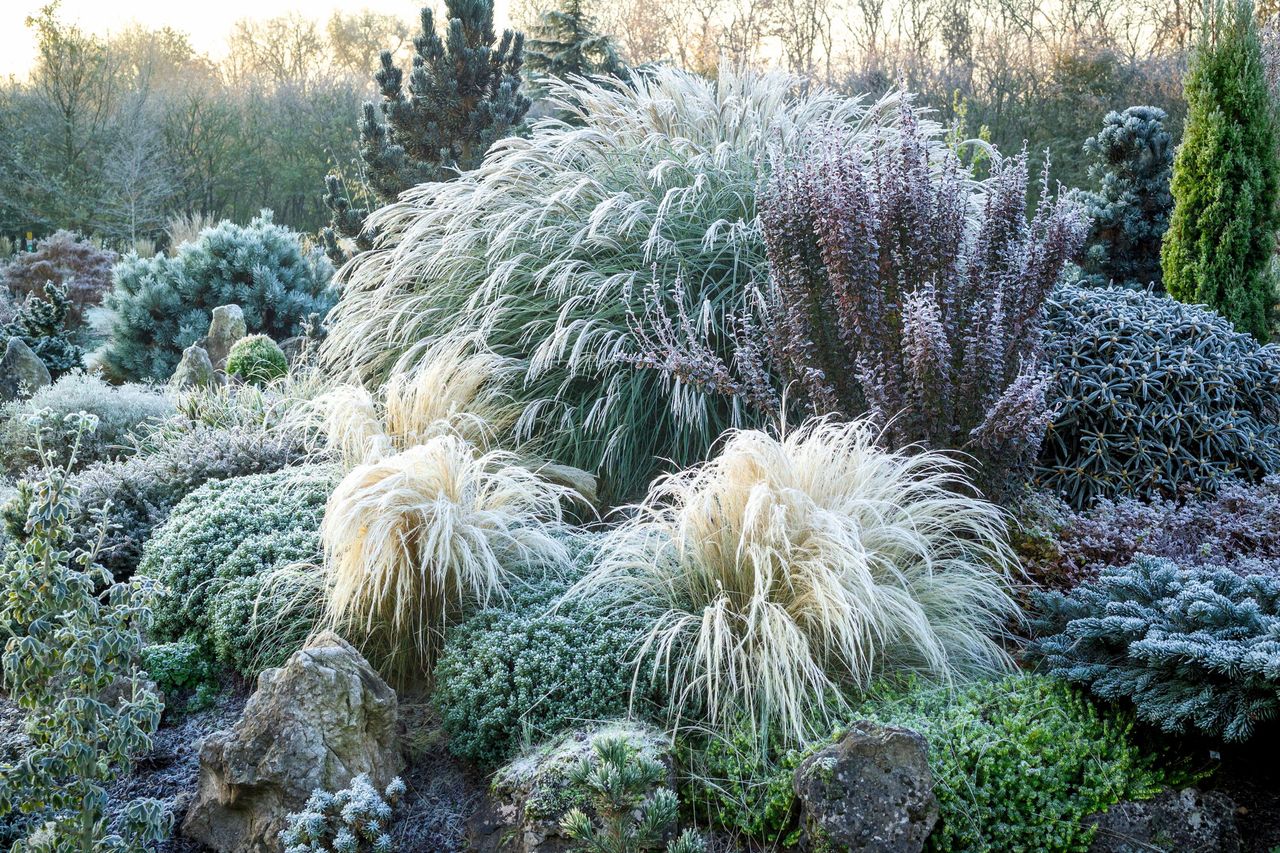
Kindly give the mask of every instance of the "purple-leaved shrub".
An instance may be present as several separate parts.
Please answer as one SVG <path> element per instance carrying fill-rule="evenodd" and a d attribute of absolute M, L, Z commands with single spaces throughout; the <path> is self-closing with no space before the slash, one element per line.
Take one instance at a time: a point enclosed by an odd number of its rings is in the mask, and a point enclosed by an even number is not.
<path fill-rule="evenodd" d="M 629 359 L 638 366 L 657 369 L 704 390 L 736 396 L 757 409 L 778 413 L 783 389 L 801 413 L 853 417 L 869 412 L 883 428 L 882 442 L 896 449 L 913 445 L 965 451 L 977 460 L 981 486 L 998 493 L 1026 478 L 1050 419 L 1042 335 L 1043 307 L 1067 260 L 1079 249 L 1088 227 L 1080 203 L 1064 194 L 1054 196 L 1045 171 L 1034 216 L 1026 218 L 1029 172 L 1026 154 L 995 160 L 989 179 L 976 182 L 953 154 L 929 146 L 913 109 L 903 107 L 899 141 L 871 151 L 840 149 L 816 138 L 795 161 L 779 163 L 759 202 L 771 278 L 749 313 L 737 319 L 736 353 L 730 366 L 698 334 L 707 322 L 679 306 L 673 319 L 659 298 L 650 301 L 649 315 L 634 324 L 640 352 Z"/>

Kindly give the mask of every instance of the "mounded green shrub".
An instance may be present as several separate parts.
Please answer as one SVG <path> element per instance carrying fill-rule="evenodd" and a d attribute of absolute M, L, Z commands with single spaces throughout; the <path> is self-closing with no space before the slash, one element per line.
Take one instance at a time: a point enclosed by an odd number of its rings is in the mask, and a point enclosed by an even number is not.
<path fill-rule="evenodd" d="M 131 437 L 148 425 L 174 414 L 174 404 L 161 390 L 141 384 L 109 385 L 100 378 L 77 372 L 65 375 L 26 400 L 5 404 L 0 411 L 0 459 L 10 471 L 19 472 L 38 465 L 40 461 L 34 449 L 36 430 L 47 430 L 46 446 L 55 452 L 60 463 L 66 461 L 71 451 L 73 430 L 66 417 L 84 411 L 96 416 L 98 425 L 96 430 L 83 436 L 76 457 L 78 467 L 97 462 L 124 458 L 132 452 Z M 48 411 L 37 423 L 31 418 L 43 410 Z"/>
<path fill-rule="evenodd" d="M 1054 679 L 1033 675 L 1016 675 L 997 680 L 978 682 L 956 690 L 916 684 L 897 690 L 884 690 L 857 709 L 854 718 L 914 729 L 927 739 L 941 819 L 928 841 L 928 850 L 973 853 L 1026 850 L 1060 853 L 1088 850 L 1094 830 L 1083 825 L 1083 819 L 1118 802 L 1149 797 L 1168 784 L 1184 781 L 1177 771 L 1159 768 L 1160 757 L 1146 752 L 1135 741 L 1133 716 L 1097 706 L 1078 690 Z M 791 781 L 803 755 L 821 749 L 829 740 L 780 756 L 769 766 L 754 760 L 750 749 L 723 749 L 706 763 L 687 796 L 696 808 L 709 807 L 711 816 L 729 827 L 753 833 L 766 828 L 768 839 L 793 844 L 798 813 Z"/>
<path fill-rule="evenodd" d="M 268 573 L 298 563 L 318 563 L 322 557 L 318 530 L 326 502 L 338 479 L 336 470 L 323 466 L 305 467 L 208 483 L 182 499 L 145 547 L 139 573 L 156 579 L 164 587 L 155 604 L 155 627 L 158 638 L 174 640 L 187 638 L 212 651 L 217 659 L 248 676 L 297 649 L 275 639 L 303 637 L 311 627 L 315 614 L 311 607 L 268 608 L 260 622 L 252 617 L 258 586 Z"/>
<path fill-rule="evenodd" d="M 235 343 L 229 352 L 225 368 L 227 375 L 237 377 L 256 385 L 261 385 L 286 375 L 288 371 L 288 364 L 286 356 L 278 344 L 268 336 L 259 334 L 245 337 Z"/>
<path fill-rule="evenodd" d="M 435 670 L 434 696 L 453 754 L 492 767 L 512 757 L 525 743 L 537 742 L 582 722 L 615 718 L 627 712 L 633 670 L 625 664 L 632 646 L 641 636 L 642 624 L 606 615 L 594 606 L 578 601 L 559 602 L 560 597 L 585 571 L 596 546 L 577 541 L 579 552 L 573 567 L 532 567 L 526 576 L 513 584 L 507 599 L 476 614 L 447 633 L 443 654 Z"/>
<path fill-rule="evenodd" d="M 1212 492 L 1234 477 L 1253 480 L 1280 470 L 1280 347 L 1262 346 L 1213 312 L 1164 297 L 1112 288 L 1085 288 L 1065 284 L 1048 303 L 1047 343 L 1056 377 L 1057 414 L 1043 441 L 1037 477 L 1041 487 L 1084 509 L 1098 498 L 1149 497 Z"/>
<path fill-rule="evenodd" d="M 1192 729 L 1233 742 L 1248 739 L 1257 725 L 1280 718 L 1280 568 L 1242 576 L 1229 568 L 1214 566 L 1181 567 L 1176 562 L 1142 555 L 1126 567 L 1111 567 L 1068 593 L 1050 592 L 1036 596 L 1042 612 L 1036 628 L 1044 635 L 1031 646 L 1053 675 L 1085 685 L 1102 699 L 1131 701 L 1142 719 L 1172 733 Z"/>
<path fill-rule="evenodd" d="M 333 267 L 319 250 L 304 254 L 297 234 L 272 222 L 269 211 L 242 227 L 226 221 L 202 232 L 196 241 L 182 245 L 175 257 L 160 256 L 143 258 L 130 254 L 114 270 L 114 287 L 103 302 L 109 313 L 110 341 L 96 357 L 108 371 L 118 378 L 168 380 L 184 349 L 207 334 L 213 308 L 234 303 L 243 309 L 247 330 L 281 340 L 304 333 L 304 324 L 324 316 L 338 297 L 331 283 Z"/>

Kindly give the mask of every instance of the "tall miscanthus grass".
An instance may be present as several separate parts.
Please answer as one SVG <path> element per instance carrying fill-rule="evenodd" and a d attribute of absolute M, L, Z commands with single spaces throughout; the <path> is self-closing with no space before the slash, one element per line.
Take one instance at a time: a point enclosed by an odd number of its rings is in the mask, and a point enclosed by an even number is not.
<path fill-rule="evenodd" d="M 814 732 L 812 726 L 848 710 L 846 699 L 882 675 L 913 673 L 944 680 L 1001 669 L 1009 664 L 998 638 L 1018 612 L 1006 583 L 1016 560 L 1005 540 L 1005 518 L 999 508 L 966 492 L 965 472 L 951 457 L 935 452 L 888 452 L 877 446 L 880 430 L 865 419 L 844 424 L 818 419 L 777 439 L 757 430 L 731 432 L 721 454 L 705 464 L 658 479 L 632 516 L 608 536 L 596 566 L 569 594 L 649 614 L 652 624 L 635 658 L 637 685 L 653 679 L 668 697 L 671 724 L 723 731 L 745 719 L 764 744 L 771 736 L 795 744 Z"/>
<path fill-rule="evenodd" d="M 373 383 L 384 380 L 411 347 L 457 330 L 481 332 L 485 343 L 497 356 L 517 360 L 525 376 L 516 390 L 521 408 L 514 438 L 542 440 L 548 458 L 600 474 L 613 497 L 638 494 L 663 459 L 681 465 L 700 460 L 724 428 L 735 423 L 741 407 L 650 372 L 633 371 L 619 358 L 635 349 L 629 319 L 641 306 L 646 288 L 679 280 L 689 303 L 709 306 L 711 345 L 724 350 L 729 337 L 724 318 L 740 306 L 766 259 L 755 194 L 775 159 L 792 153 L 819 127 L 837 144 L 873 150 L 896 139 L 904 95 L 890 94 L 877 101 L 852 99 L 781 74 L 737 73 L 726 66 L 715 81 L 667 67 L 637 76 L 631 84 L 597 81 L 552 84 L 553 116 L 537 121 L 528 137 L 497 142 L 479 168 L 452 181 L 418 187 L 369 218 L 381 240 L 345 268 L 345 294 L 333 315 L 322 357 L 330 368 Z M 936 125 L 921 121 L 932 148 L 946 147 Z"/>
<path fill-rule="evenodd" d="M 357 465 L 344 478 L 328 502 L 320 532 L 325 554 L 325 623 L 357 643 L 383 673 L 403 684 L 428 679 L 448 624 L 464 612 L 505 593 L 509 573 L 517 564 L 533 560 L 566 561 L 569 557 L 557 533 L 565 504 L 576 496 L 572 489 L 549 481 L 502 450 L 482 451 L 456 435 L 442 434 L 399 452 Z"/>

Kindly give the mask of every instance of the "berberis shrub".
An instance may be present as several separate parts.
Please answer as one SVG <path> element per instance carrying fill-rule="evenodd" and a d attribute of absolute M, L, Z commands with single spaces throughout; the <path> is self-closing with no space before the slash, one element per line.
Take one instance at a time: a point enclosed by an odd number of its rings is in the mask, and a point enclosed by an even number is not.
<path fill-rule="evenodd" d="M 15 295 L 45 298 L 47 282 L 65 286 L 70 305 L 68 321 L 73 328 L 80 325 L 87 309 L 99 303 L 111 286 L 112 268 L 118 257 L 115 252 L 101 248 L 69 231 L 59 230 L 42 240 L 35 251 L 19 253 L 9 263 L 0 265 L 0 283 Z"/>
<path fill-rule="evenodd" d="M 1182 488 L 1211 492 L 1233 477 L 1255 479 L 1280 470 L 1280 346 L 1259 346 L 1252 337 L 1238 333 L 1219 314 L 1164 297 L 1118 289 L 1063 285 L 1049 302 L 1046 329 L 1049 351 L 1057 378 L 1053 399 L 1058 409 L 1044 441 L 1037 475 L 1040 485 L 1081 509 L 1102 497 L 1175 497 Z"/>
<path fill-rule="evenodd" d="M 1027 481 L 1049 419 L 1041 328 L 1044 303 L 1088 228 L 1080 205 L 1067 195 L 1054 200 L 1045 171 L 1035 216 L 1027 222 L 1028 158 L 997 159 L 988 181 L 975 185 L 954 154 L 934 151 L 910 107 L 902 107 L 898 141 L 870 150 L 837 148 L 815 133 L 797 162 L 784 164 L 773 174 L 762 200 L 761 220 L 769 260 L 770 286 L 753 318 L 743 319 L 735 356 L 738 378 L 709 344 L 670 333 L 653 342 L 644 329 L 661 312 L 652 312 L 636 333 L 646 345 L 636 361 L 700 386 L 741 397 L 772 414 L 779 410 L 784 386 L 809 414 L 854 417 L 870 412 L 883 428 L 882 442 L 894 449 L 919 444 L 936 449 L 962 449 L 979 461 L 975 476 L 990 494 Z M 699 325 L 682 317 L 682 328 Z"/>
<path fill-rule="evenodd" d="M 103 303 L 108 310 L 110 341 L 96 357 L 115 378 L 168 380 L 184 349 L 207 334 L 213 308 L 234 303 L 243 309 L 247 330 L 281 340 L 303 334 L 307 325 L 323 318 L 338 297 L 331 283 L 333 269 L 321 251 L 304 252 L 295 233 L 272 222 L 270 213 L 266 211 L 244 227 L 225 221 L 201 233 L 197 241 L 183 245 L 175 257 L 142 258 L 132 254 L 120 262 L 114 272 L 115 286 Z"/>
<path fill-rule="evenodd" d="M 1068 593 L 1048 592 L 1037 597 L 1043 612 L 1036 628 L 1045 635 L 1031 646 L 1053 674 L 1088 686 L 1095 694 L 1110 700 L 1131 700 L 1141 718 L 1168 731 L 1179 732 L 1191 728 L 1232 741 L 1248 739 L 1257 725 L 1280 716 L 1280 573 L 1274 571 L 1244 575 L 1216 566 L 1182 567 L 1172 561 L 1142 556 L 1126 567 L 1112 567 Z"/>
<path fill-rule="evenodd" d="M 665 66 L 621 86 L 607 82 L 554 83 L 551 94 L 556 115 L 536 122 L 528 137 L 498 141 L 478 169 L 445 183 L 420 186 L 368 220 L 382 234 L 378 247 L 355 258 L 324 349 L 328 365 L 368 380 L 383 380 L 414 345 L 453 333 L 475 332 L 498 357 L 514 360 L 528 374 L 516 393 L 523 412 L 516 434 L 544 439 L 549 459 L 601 475 L 607 494 L 626 497 L 641 492 L 661 459 L 680 465 L 699 460 L 733 417 L 733 406 L 685 388 L 669 388 L 658 374 L 634 371 L 617 357 L 632 350 L 629 316 L 642 312 L 646 287 L 680 279 L 689 305 L 711 304 L 711 340 L 724 346 L 732 335 L 724 316 L 740 307 L 765 259 L 755 193 L 770 166 L 769 149 L 794 150 L 810 130 L 829 129 L 834 143 L 872 149 L 896 137 L 899 95 L 866 104 L 784 75 L 737 74 L 727 67 L 713 80 Z M 943 147 L 942 135 L 930 124 L 930 146 Z"/>
<path fill-rule="evenodd" d="M 534 565 L 511 583 L 507 597 L 449 630 L 435 673 L 434 697 L 453 753 L 486 766 L 495 766 L 512 757 L 525 743 L 539 742 L 578 723 L 616 718 L 627 712 L 631 673 L 627 662 L 642 634 L 642 623 L 634 618 L 620 618 L 586 602 L 559 600 L 595 555 L 595 545 L 570 539 L 568 546 L 577 553 L 574 565 Z"/>
<path fill-rule="evenodd" d="M 617 599 L 599 603 L 607 611 L 650 613 L 637 664 L 641 683 L 653 677 L 671 698 L 668 713 L 674 725 L 704 720 L 719 728 L 743 715 L 762 739 L 770 730 L 793 743 L 806 738 L 810 721 L 824 708 L 838 712 L 848 691 L 862 689 L 881 673 L 912 671 L 942 678 L 1001 669 L 1006 657 L 994 637 L 1017 611 L 1007 594 L 1005 574 L 1012 561 L 1001 510 L 973 495 L 957 462 L 943 453 L 891 453 L 877 448 L 878 430 L 865 421 L 843 424 L 819 420 L 777 439 L 756 430 L 731 433 L 720 456 L 698 467 L 659 479 L 632 517 L 608 536 L 595 569 L 569 595 L 590 600 L 596 591 Z"/>
<path fill-rule="evenodd" d="M 189 638 L 214 651 L 218 659 L 247 675 L 283 660 L 305 636 L 319 612 L 309 600 L 282 613 L 268 606 L 255 618 L 256 592 L 269 574 L 297 563 L 318 563 L 321 556 L 319 530 L 325 503 L 337 480 L 336 472 L 328 466 L 312 466 L 209 483 L 195 490 L 178 504 L 144 549 L 139 573 L 158 580 L 163 588 L 154 608 L 157 636 L 171 640 Z M 275 642 L 278 636 L 286 636 L 290 642 Z"/>

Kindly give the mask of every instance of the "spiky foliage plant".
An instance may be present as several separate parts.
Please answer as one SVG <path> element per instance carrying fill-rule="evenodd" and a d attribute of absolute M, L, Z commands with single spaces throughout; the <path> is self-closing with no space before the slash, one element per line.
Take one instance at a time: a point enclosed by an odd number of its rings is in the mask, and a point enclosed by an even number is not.
<path fill-rule="evenodd" d="M 349 787 L 335 793 L 317 790 L 308 799 L 302 812 L 288 815 L 286 828 L 280 832 L 280 839 L 286 853 L 392 853 L 396 848 L 387 830 L 395 807 L 399 805 L 406 791 L 405 783 L 397 776 L 381 794 L 373 786 L 367 774 L 360 774 L 353 779 Z"/>
<path fill-rule="evenodd" d="M 1165 125 L 1167 114 L 1155 106 L 1132 106 L 1121 112 L 1108 112 L 1100 132 L 1086 141 L 1084 149 L 1096 159 L 1089 172 L 1099 185 L 1098 191 L 1081 194 L 1092 222 L 1082 263 L 1087 282 L 1093 286 L 1117 285 L 1131 289 L 1164 291 L 1160 257 L 1162 242 L 1174 206 L 1170 189 L 1173 155 L 1173 140 Z"/>
<path fill-rule="evenodd" d="M 273 223 L 269 210 L 243 227 L 224 221 L 202 233 L 195 242 L 183 244 L 175 257 L 126 257 L 114 270 L 115 287 L 104 301 L 111 338 L 105 348 L 94 356 L 109 373 L 118 378 L 168 380 L 184 349 L 207 334 L 213 308 L 234 303 L 243 309 L 247 330 L 281 340 L 305 333 L 308 323 L 325 315 L 338 296 L 331 286 L 333 268 L 321 253 L 304 251 L 295 232 Z"/>
<path fill-rule="evenodd" d="M 1100 498 L 1143 498 L 1212 492 L 1231 478 L 1255 479 L 1280 470 L 1280 348 L 1260 345 L 1214 312 L 1165 297 L 1110 288 L 1085 288 L 1064 284 L 1049 301 L 1046 325 L 1047 344 L 1056 379 L 1052 397 L 1057 410 L 1042 447 L 1037 473 L 1038 484 L 1080 509 Z"/>
<path fill-rule="evenodd" d="M 3 656 L 4 686 L 23 712 L 23 730 L 31 742 L 18 762 L 0 762 L 0 817 L 18 811 L 48 818 L 46 822 L 13 849 L 88 852 L 148 850 L 165 837 L 171 818 L 156 800 L 137 800 L 126 806 L 120 826 L 112 826 L 107 811 L 109 786 L 130 766 L 133 759 L 148 749 L 163 707 L 137 663 L 150 618 L 151 587 L 146 583 L 116 584 L 94 562 L 94 551 L 70 551 L 72 532 L 67 520 L 78 497 L 69 475 L 79 439 L 94 429 L 94 416 L 78 412 L 65 418 L 72 446 L 65 463 L 47 454 L 41 480 L 23 483 L 18 498 L 25 515 L 21 542 L 8 545 L 0 571 L 0 622 L 7 635 Z M 43 452 L 47 436 L 39 436 L 37 447 Z"/>
<path fill-rule="evenodd" d="M 869 412 L 883 425 L 883 438 L 892 449 L 918 444 L 937 449 L 960 449 L 977 458 L 981 486 L 993 495 L 1026 481 L 1048 420 L 1041 334 L 1042 306 L 1085 232 L 1080 206 L 1067 196 L 1053 200 L 1045 173 L 1035 216 L 1029 223 L 1024 215 L 1028 178 L 1026 155 L 996 162 L 986 183 L 974 187 L 954 154 L 933 152 L 912 111 L 903 106 L 898 144 L 868 151 L 834 148 L 815 138 L 799 159 L 775 171 L 764 196 L 762 216 L 771 280 L 754 316 L 742 319 L 732 366 L 703 341 L 688 339 L 707 324 L 684 316 L 673 322 L 654 309 L 636 331 L 643 349 L 632 361 L 773 412 L 778 409 L 785 385 L 807 414 L 853 417 Z"/>
<path fill-rule="evenodd" d="M 665 458 L 678 465 L 698 460 L 734 417 L 732 404 L 630 368 L 617 357 L 632 350 L 629 314 L 642 313 L 646 285 L 682 279 L 689 304 L 710 303 L 714 342 L 723 346 L 730 336 L 722 318 L 740 305 L 765 259 L 756 203 L 756 185 L 769 168 L 771 147 L 793 150 L 810 129 L 831 128 L 831 136 L 870 150 L 896 137 L 899 95 L 868 104 L 814 86 L 801 93 L 790 76 L 739 74 L 725 68 L 715 81 L 665 67 L 622 87 L 598 82 L 552 85 L 552 103 L 567 116 L 541 119 L 526 138 L 503 139 L 476 170 L 447 183 L 418 188 L 370 219 L 383 235 L 378 248 L 355 259 L 321 355 L 328 368 L 376 382 L 384 379 L 416 342 L 435 340 L 457 329 L 477 333 L 497 356 L 516 360 L 525 375 L 517 393 L 522 410 L 515 437 L 543 439 L 548 458 L 602 475 L 607 493 L 636 495 Z M 942 146 L 941 135 L 927 124 L 930 145 Z"/>
<path fill-rule="evenodd" d="M 380 53 L 380 69 L 374 74 L 382 101 L 364 104 L 360 152 L 369 189 L 380 204 L 392 204 L 402 192 L 418 184 L 448 180 L 479 165 L 492 144 L 517 130 L 532 102 L 520 91 L 524 34 L 506 29 L 499 40 L 493 28 L 493 0 L 446 0 L 443 38 L 437 28 L 432 7 L 421 8 L 421 29 L 413 42 L 415 50 L 406 89 L 404 75 L 390 51 Z M 364 226 L 369 210 L 355 206 L 340 175 L 328 175 L 324 200 L 334 217 L 321 236 L 334 263 L 347 260 L 337 238 L 352 238 L 360 251 L 370 247 L 373 234 Z"/>
<path fill-rule="evenodd" d="M 118 257 L 116 253 L 65 230 L 59 230 L 42 240 L 35 251 L 19 253 L 8 263 L 0 266 L 0 286 L 6 287 L 14 295 L 47 298 L 46 283 L 51 282 L 65 287 L 64 296 L 68 301 L 67 323 L 70 328 L 78 327 L 83 321 L 87 310 L 100 302 L 111 286 L 112 268 Z"/>
<path fill-rule="evenodd" d="M 39 357 L 49 371 L 51 378 L 55 379 L 83 365 L 84 351 L 68 320 L 71 304 L 67 294 L 67 285 L 50 281 L 46 283 L 41 296 L 30 295 L 17 307 L 13 319 L 3 327 L 3 336 L 20 338 Z"/>
<path fill-rule="evenodd" d="M 439 435 L 409 449 L 352 468 L 330 497 L 321 530 L 329 581 L 326 618 L 330 625 L 362 646 L 365 655 L 390 677 L 402 683 L 429 680 L 447 626 L 468 609 L 503 594 L 511 567 L 527 560 L 567 561 L 567 550 L 554 533 L 574 492 L 519 464 L 513 455 L 495 449 L 484 453 L 456 435 Z"/>
<path fill-rule="evenodd" d="M 1211 566 L 1183 567 L 1169 560 L 1140 555 L 1130 566 L 1105 568 L 1098 577 L 1067 593 L 1051 592 L 1037 596 L 1042 612 L 1035 625 L 1042 635 L 1030 648 L 1054 675 L 1086 686 L 1103 699 L 1132 701 L 1140 718 L 1171 733 L 1194 729 L 1232 742 L 1248 739 L 1258 726 L 1280 715 L 1280 573 L 1273 571 L 1242 576 L 1227 568 Z"/>
<path fill-rule="evenodd" d="M 1162 250 L 1164 281 L 1169 294 L 1184 302 L 1208 305 L 1230 320 L 1236 328 L 1266 343 L 1274 300 L 1273 285 L 1266 272 L 1274 247 L 1274 233 L 1278 224 L 1277 197 L 1280 187 L 1276 113 L 1266 81 L 1252 1 L 1246 0 L 1218 0 L 1211 5 L 1185 83 L 1188 112 L 1184 136 L 1175 158 L 1172 185 L 1175 207 Z"/>
<path fill-rule="evenodd" d="M 996 637 L 1017 611 L 1005 587 L 1013 555 L 1004 539 L 1005 518 L 997 507 L 970 494 L 961 468 L 951 457 L 935 452 L 889 452 L 878 448 L 879 430 L 863 419 L 843 425 L 821 419 L 777 439 L 757 430 L 731 433 L 721 453 L 708 463 L 656 480 L 647 498 L 602 546 L 600 562 L 569 596 L 608 590 L 617 607 L 651 608 L 648 631 L 636 657 L 637 679 L 651 677 L 663 685 L 674 727 L 701 720 L 720 727 L 744 714 L 761 739 L 773 732 L 788 742 L 802 741 L 826 709 L 841 709 L 847 692 L 865 687 L 880 673 L 918 671 L 940 679 L 1001 668 L 1007 662 Z"/>
<path fill-rule="evenodd" d="M 640 752 L 624 738 L 602 738 L 593 744 L 594 755 L 584 759 L 569 774 L 570 784 L 588 793 L 595 820 L 579 807 L 571 808 L 561 819 L 561 827 L 576 849 L 585 853 L 642 853 L 664 849 L 669 853 L 702 853 L 706 845 L 691 829 L 665 844 L 666 836 L 672 834 L 678 817 L 678 801 L 675 792 L 662 785 L 668 772 L 661 763 Z"/>

